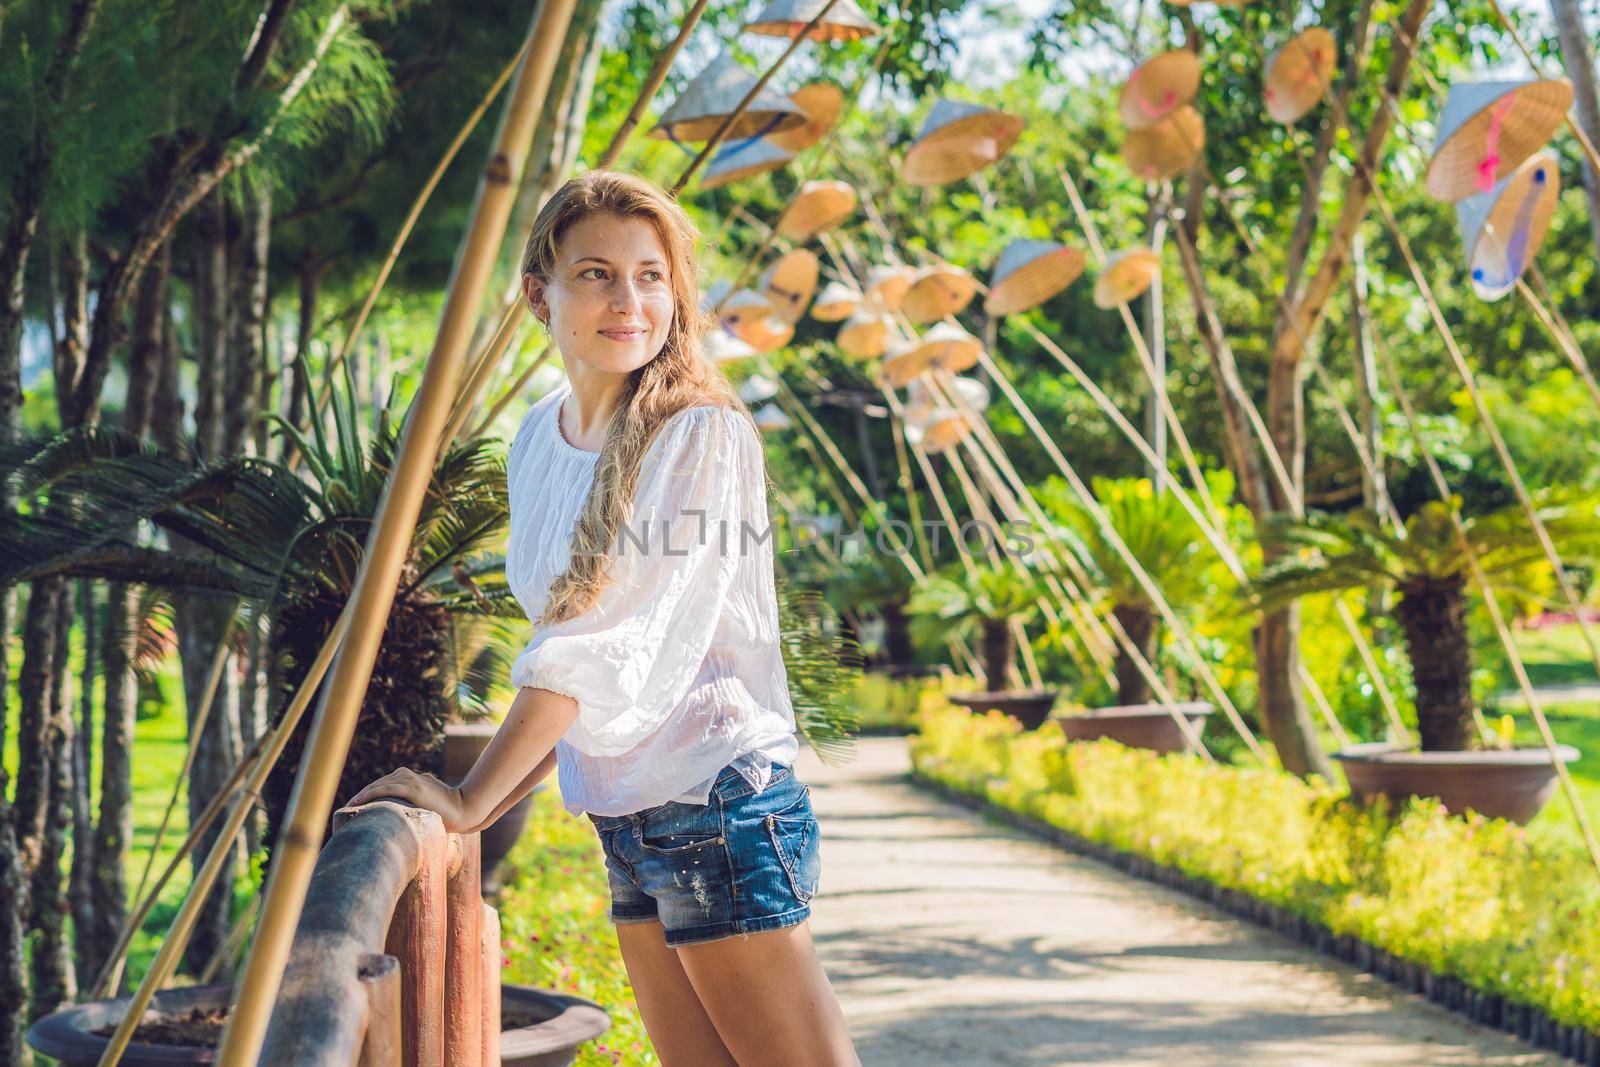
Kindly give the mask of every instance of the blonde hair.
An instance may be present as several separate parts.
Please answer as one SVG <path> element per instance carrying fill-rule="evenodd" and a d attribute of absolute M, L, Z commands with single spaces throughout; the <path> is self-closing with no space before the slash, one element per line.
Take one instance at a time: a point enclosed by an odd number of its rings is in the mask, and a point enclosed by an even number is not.
<path fill-rule="evenodd" d="M 750 413 L 720 368 L 705 356 L 701 337 L 711 321 L 701 309 L 695 250 L 700 235 L 675 199 L 644 178 L 608 170 L 593 170 L 563 184 L 538 213 L 524 248 L 521 272 L 548 284 L 557 265 L 562 238 L 571 225 L 594 214 L 646 219 L 656 228 L 667 258 L 674 310 L 666 341 L 653 359 L 630 373 L 606 432 L 590 490 L 572 530 L 570 562 L 551 584 L 544 609 L 534 625 L 548 625 L 576 616 L 591 607 L 609 582 L 610 551 L 633 503 L 643 457 L 666 422 L 680 411 L 707 404 L 735 409 L 754 425 Z"/>

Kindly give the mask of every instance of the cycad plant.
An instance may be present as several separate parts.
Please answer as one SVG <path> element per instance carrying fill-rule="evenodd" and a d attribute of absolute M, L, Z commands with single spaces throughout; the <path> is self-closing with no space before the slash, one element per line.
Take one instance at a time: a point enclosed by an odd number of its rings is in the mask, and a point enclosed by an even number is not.
<path fill-rule="evenodd" d="M 936 647 L 948 641 L 977 637 L 987 692 L 996 694 L 1007 690 L 1007 676 L 1016 648 L 1011 626 L 1012 620 L 1027 624 L 1035 615 L 1042 591 L 1036 574 L 1007 556 L 998 563 L 978 567 L 975 577 L 969 579 L 964 571 L 950 570 L 928 577 L 912 596 L 907 609 L 912 616 L 912 634 L 918 642 Z"/>
<path fill-rule="evenodd" d="M 900 561 L 874 554 L 865 554 L 848 563 L 827 582 L 825 593 L 827 600 L 838 612 L 854 609 L 876 610 L 884 621 L 883 655 L 890 670 L 914 663 L 914 653 L 906 607 L 915 585 L 909 571 Z"/>
<path fill-rule="evenodd" d="M 1395 590 L 1394 615 L 1403 631 L 1414 682 L 1418 732 L 1423 751 L 1463 751 L 1472 744 L 1473 704 L 1471 689 L 1473 653 L 1468 624 L 1469 557 L 1442 501 L 1426 503 L 1406 521 L 1404 536 L 1394 535 L 1372 510 L 1359 509 L 1343 515 L 1311 513 L 1302 521 L 1281 521 L 1266 528 L 1265 535 L 1288 551 L 1253 583 L 1264 609 L 1271 610 L 1309 593 L 1338 593 L 1379 584 Z M 1521 577 L 1546 565 L 1536 533 L 1519 505 L 1481 516 L 1462 518 L 1468 541 L 1490 583 L 1517 593 Z M 1536 510 L 1566 562 L 1589 565 L 1600 558 L 1600 498 L 1589 494 L 1547 491 L 1536 499 Z"/>

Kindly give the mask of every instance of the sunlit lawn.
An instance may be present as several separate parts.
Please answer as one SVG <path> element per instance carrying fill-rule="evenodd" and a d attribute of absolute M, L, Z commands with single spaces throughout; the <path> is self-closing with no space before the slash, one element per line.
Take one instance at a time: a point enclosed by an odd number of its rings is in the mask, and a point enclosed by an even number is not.
<path fill-rule="evenodd" d="M 1540 701 L 1556 741 L 1577 747 L 1582 757 L 1568 766 L 1591 823 L 1600 826 L 1600 702 L 1577 700 Z M 1575 624 L 1538 630 L 1518 630 L 1517 644 L 1534 685 L 1542 687 L 1599 684 L 1583 635 Z M 1541 736 L 1520 695 L 1507 695 L 1502 702 L 1502 710 L 1516 718 L 1515 742 L 1519 745 L 1539 745 Z M 1569 803 L 1559 792 L 1532 826 L 1575 833 L 1577 825 Z"/>

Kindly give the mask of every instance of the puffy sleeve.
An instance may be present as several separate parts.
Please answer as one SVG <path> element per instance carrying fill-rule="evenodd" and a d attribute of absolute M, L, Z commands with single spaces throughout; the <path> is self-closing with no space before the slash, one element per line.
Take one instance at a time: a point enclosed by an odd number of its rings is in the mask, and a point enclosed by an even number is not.
<path fill-rule="evenodd" d="M 568 695 L 578 701 L 580 713 L 562 739 L 589 756 L 621 756 L 651 735 L 686 696 L 703 663 L 744 555 L 765 536 L 765 485 L 760 438 L 746 416 L 732 408 L 701 405 L 670 417 L 643 456 L 631 515 L 623 522 L 613 546 L 612 579 L 586 612 L 540 630 L 511 666 L 512 686 L 542 688 Z"/>

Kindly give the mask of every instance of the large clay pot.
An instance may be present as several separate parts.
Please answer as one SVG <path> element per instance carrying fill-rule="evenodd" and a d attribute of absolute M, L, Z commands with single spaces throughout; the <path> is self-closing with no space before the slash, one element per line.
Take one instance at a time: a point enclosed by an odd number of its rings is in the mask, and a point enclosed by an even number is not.
<path fill-rule="evenodd" d="M 1386 742 L 1353 745 L 1332 755 L 1340 761 L 1353 795 L 1363 800 L 1382 793 L 1401 803 L 1409 796 L 1438 797 L 1450 812 L 1459 814 L 1469 807 L 1485 815 L 1524 824 L 1535 816 L 1552 795 L 1557 783 L 1557 770 L 1549 752 L 1542 747 L 1501 750 L 1425 752 Z M 1571 764 L 1581 754 L 1570 745 L 1556 746 L 1562 762 Z"/>
<path fill-rule="evenodd" d="M 502 1025 L 500 1048 L 502 1067 L 566 1067 L 574 1062 L 577 1048 L 605 1032 L 610 1026 L 610 1017 L 600 1005 L 585 999 L 528 986 L 503 983 L 501 987 Z M 508 1023 L 523 1023 L 512 1028 Z"/>
<path fill-rule="evenodd" d="M 547 787 L 542 783 L 481 831 L 481 887 L 483 893 L 492 893 L 499 888 L 499 864 L 515 845 L 526 825 L 531 813 L 533 796 Z M 458 783 L 464 778 L 498 729 L 498 724 L 491 722 L 447 723 L 444 750 L 442 776 L 446 782 Z"/>
<path fill-rule="evenodd" d="M 1057 720 L 1067 740 L 1084 741 L 1108 738 L 1130 747 L 1144 748 L 1164 753 L 1193 751 L 1193 747 L 1173 716 L 1176 711 L 1192 725 L 1197 736 L 1203 725 L 1203 718 L 1215 710 L 1209 702 L 1178 703 L 1171 709 L 1159 703 L 1105 707 L 1065 716 Z"/>
<path fill-rule="evenodd" d="M 1060 690 L 1053 689 L 1030 689 L 986 692 L 961 692 L 949 694 L 947 699 L 977 714 L 984 714 L 991 710 L 1000 710 L 1018 720 L 1026 730 L 1037 730 L 1048 718 Z"/>

